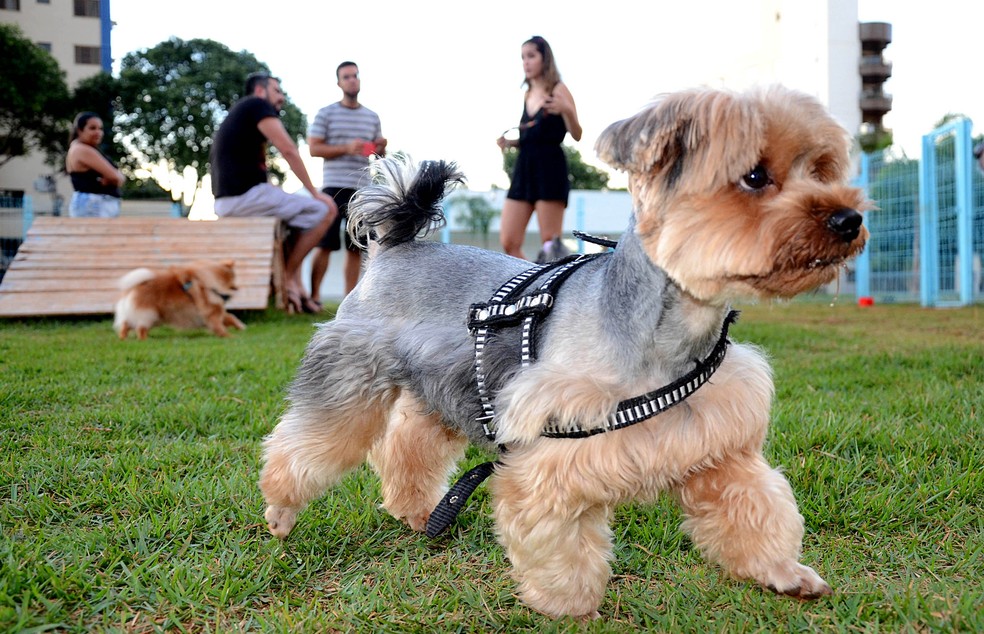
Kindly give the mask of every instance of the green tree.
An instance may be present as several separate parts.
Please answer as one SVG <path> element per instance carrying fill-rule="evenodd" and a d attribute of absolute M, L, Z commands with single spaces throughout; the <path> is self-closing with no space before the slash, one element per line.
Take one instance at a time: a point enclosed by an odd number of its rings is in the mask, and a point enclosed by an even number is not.
<path fill-rule="evenodd" d="M 28 39 L 16 25 L 0 23 L 0 167 L 14 158 L 39 150 L 46 154 L 48 162 L 53 164 L 58 160 L 60 145 L 53 145 L 58 138 L 67 138 L 69 126 L 69 93 L 64 74 L 52 56 Z"/>
<path fill-rule="evenodd" d="M 488 248 L 488 239 L 492 221 L 502 212 L 497 209 L 483 196 L 476 196 L 460 195 L 450 200 L 450 206 L 458 211 L 455 220 L 468 227 L 471 232 L 482 236 L 484 246 Z"/>
<path fill-rule="evenodd" d="M 129 173 L 148 164 L 165 163 L 173 172 L 181 173 L 190 165 L 195 171 L 199 185 L 208 169 L 213 135 L 231 107 L 242 96 L 246 79 L 251 72 L 271 70 L 247 51 L 234 52 L 221 43 L 207 39 L 183 40 L 174 37 L 152 48 L 128 53 L 121 62 L 120 91 L 115 122 L 119 137 L 128 151 L 122 163 Z M 287 97 L 281 119 L 292 138 L 301 139 L 306 131 L 306 118 Z M 284 174 L 271 162 L 271 172 L 282 180 Z"/>
<path fill-rule="evenodd" d="M 862 133 L 857 136 L 857 141 L 863 152 L 868 153 L 874 153 L 888 148 L 894 144 L 894 137 L 892 132 L 883 128 L 878 128 Z"/>
<path fill-rule="evenodd" d="M 571 180 L 571 189 L 605 189 L 608 185 L 608 173 L 584 162 L 580 152 L 568 145 L 562 145 L 561 147 L 567 160 L 567 172 Z M 511 147 L 502 154 L 502 168 L 511 179 L 513 170 L 516 165 L 516 159 L 519 155 L 519 150 Z"/>

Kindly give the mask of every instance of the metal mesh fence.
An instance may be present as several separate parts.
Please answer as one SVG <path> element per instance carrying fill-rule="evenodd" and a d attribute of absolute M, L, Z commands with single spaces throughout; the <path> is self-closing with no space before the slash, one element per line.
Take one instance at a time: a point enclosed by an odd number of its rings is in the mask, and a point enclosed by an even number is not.
<path fill-rule="evenodd" d="M 881 302 L 919 302 L 919 261 L 917 252 L 919 219 L 919 165 L 917 161 L 885 151 L 877 154 L 869 155 L 868 194 L 878 207 L 868 214 L 867 220 L 870 236 L 867 246 L 870 265 L 870 294 Z"/>

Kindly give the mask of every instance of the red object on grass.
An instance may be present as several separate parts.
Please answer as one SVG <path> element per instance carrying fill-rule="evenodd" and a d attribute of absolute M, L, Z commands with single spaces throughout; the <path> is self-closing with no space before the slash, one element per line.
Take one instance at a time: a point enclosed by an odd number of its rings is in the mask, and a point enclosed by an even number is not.
<path fill-rule="evenodd" d="M 874 298 L 867 296 L 858 298 L 858 305 L 862 307 L 869 307 L 874 305 Z"/>

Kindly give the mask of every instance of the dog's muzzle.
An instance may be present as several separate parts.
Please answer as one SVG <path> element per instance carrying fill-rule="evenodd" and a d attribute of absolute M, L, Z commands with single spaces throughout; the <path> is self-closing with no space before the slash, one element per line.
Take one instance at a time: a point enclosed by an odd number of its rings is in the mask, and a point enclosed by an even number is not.
<path fill-rule="evenodd" d="M 827 227 L 835 234 L 840 237 L 846 242 L 852 242 L 858 237 L 863 220 L 862 214 L 853 209 L 845 208 L 837 211 L 827 219 Z"/>

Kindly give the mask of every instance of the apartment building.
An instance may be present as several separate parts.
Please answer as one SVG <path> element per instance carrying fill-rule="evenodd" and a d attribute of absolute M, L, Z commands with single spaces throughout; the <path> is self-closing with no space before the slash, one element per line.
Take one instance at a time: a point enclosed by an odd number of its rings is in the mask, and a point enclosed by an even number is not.
<path fill-rule="evenodd" d="M 0 0 L 0 23 L 12 23 L 18 25 L 25 35 L 39 46 L 50 52 L 65 73 L 67 85 L 72 90 L 80 80 L 102 71 L 111 72 L 112 62 L 110 39 L 112 24 L 110 17 L 110 0 Z M 35 212 L 50 213 L 57 204 L 65 211 L 72 192 L 70 181 L 64 174 L 59 175 L 57 169 L 45 164 L 43 155 L 30 155 L 12 160 L 0 170 L 0 195 L 19 197 L 27 195 L 33 198 Z M 49 191 L 50 180 L 45 177 L 54 177 L 54 191 Z"/>

